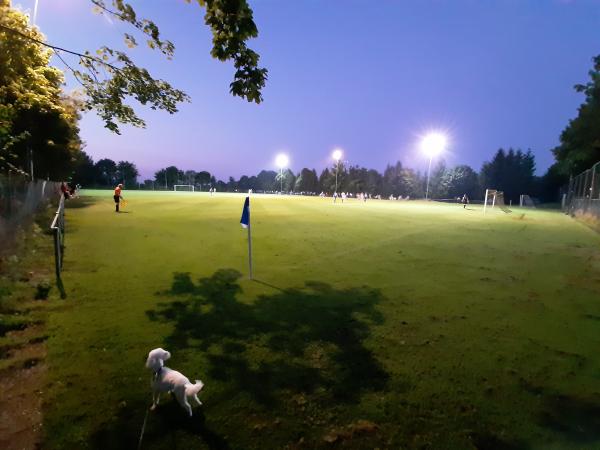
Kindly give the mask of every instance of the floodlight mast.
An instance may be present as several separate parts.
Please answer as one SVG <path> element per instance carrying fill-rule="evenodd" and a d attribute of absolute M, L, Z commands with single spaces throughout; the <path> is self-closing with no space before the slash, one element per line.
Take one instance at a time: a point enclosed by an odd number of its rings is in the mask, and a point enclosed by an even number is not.
<path fill-rule="evenodd" d="M 289 162 L 289 160 L 288 156 L 282 153 L 276 156 L 276 164 L 280 169 L 280 192 L 283 193 L 283 169 L 288 166 Z"/>
<path fill-rule="evenodd" d="M 429 156 L 429 160 L 425 199 L 428 200 L 431 167 L 433 158 L 438 155 L 442 153 L 445 149 L 447 144 L 447 140 L 446 136 L 440 133 L 435 132 L 429 134 L 424 137 L 421 143 L 421 148 L 424 153 Z"/>
<path fill-rule="evenodd" d="M 341 149 L 335 149 L 332 154 L 333 159 L 336 161 L 336 170 L 335 187 L 335 191 L 337 194 L 338 184 L 338 180 L 339 162 L 341 158 L 343 153 Z"/>

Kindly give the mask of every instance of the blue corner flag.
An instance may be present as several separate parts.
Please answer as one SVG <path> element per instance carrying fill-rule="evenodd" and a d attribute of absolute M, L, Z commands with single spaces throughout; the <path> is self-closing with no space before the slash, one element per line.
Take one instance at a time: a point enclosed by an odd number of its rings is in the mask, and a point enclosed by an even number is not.
<path fill-rule="evenodd" d="M 250 220 L 249 197 L 246 197 L 240 222 L 243 228 L 247 228 L 250 224 Z"/>

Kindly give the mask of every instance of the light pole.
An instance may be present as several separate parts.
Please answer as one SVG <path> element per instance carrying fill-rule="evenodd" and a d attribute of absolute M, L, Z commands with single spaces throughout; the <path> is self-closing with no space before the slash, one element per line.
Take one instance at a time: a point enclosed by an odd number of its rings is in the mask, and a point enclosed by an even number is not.
<path fill-rule="evenodd" d="M 34 7 L 34 9 L 32 21 L 32 25 L 35 26 L 36 24 L 38 8 L 38 1 L 40 0 L 35 0 Z"/>
<path fill-rule="evenodd" d="M 428 200 L 431 167 L 433 158 L 441 153 L 445 150 L 447 144 L 447 140 L 446 136 L 440 133 L 435 132 L 429 134 L 425 136 L 421 142 L 421 149 L 429 158 L 428 173 L 427 177 L 426 194 L 425 199 Z"/>
<path fill-rule="evenodd" d="M 338 184 L 338 180 L 339 162 L 341 158 L 343 153 L 341 149 L 335 149 L 332 154 L 333 159 L 336 161 L 336 170 L 335 187 L 335 191 L 337 194 Z"/>
<path fill-rule="evenodd" d="M 276 165 L 279 167 L 280 171 L 280 191 L 282 194 L 283 190 L 283 169 L 287 167 L 289 163 L 289 159 L 287 155 L 282 153 L 277 155 L 276 160 Z"/>

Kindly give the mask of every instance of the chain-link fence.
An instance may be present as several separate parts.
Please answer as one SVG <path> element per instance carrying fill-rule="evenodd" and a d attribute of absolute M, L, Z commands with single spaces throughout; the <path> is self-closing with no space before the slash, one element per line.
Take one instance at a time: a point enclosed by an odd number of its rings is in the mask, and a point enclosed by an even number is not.
<path fill-rule="evenodd" d="M 42 180 L 32 181 L 23 176 L 12 174 L 10 175 L 0 175 L 0 254 L 9 249 L 19 231 L 31 223 L 36 213 L 51 202 L 58 202 L 58 209 L 50 228 L 54 236 L 55 257 L 57 284 L 62 297 L 64 297 L 64 291 L 60 277 L 62 266 L 62 254 L 64 247 L 64 197 L 61 192 L 61 183 Z"/>
<path fill-rule="evenodd" d="M 47 181 L 31 181 L 22 176 L 14 175 L 10 176 L 0 175 L 0 242 L 8 243 L 18 230 L 31 221 L 34 215 L 42 205 L 46 205 L 49 200 L 58 200 L 60 193 L 60 183 Z"/>
<path fill-rule="evenodd" d="M 588 215 L 600 219 L 600 161 L 591 168 L 578 175 L 570 180 L 568 186 L 564 189 L 563 198 L 563 210 L 572 215 Z"/>

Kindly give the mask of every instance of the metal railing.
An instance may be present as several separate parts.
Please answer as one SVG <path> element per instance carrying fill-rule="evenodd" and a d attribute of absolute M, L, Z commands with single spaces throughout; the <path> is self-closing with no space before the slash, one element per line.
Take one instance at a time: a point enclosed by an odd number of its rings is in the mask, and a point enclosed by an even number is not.
<path fill-rule="evenodd" d="M 562 206 L 564 211 L 569 214 L 574 216 L 587 215 L 600 219 L 600 161 L 589 169 L 576 176 L 571 178 L 568 185 L 564 190 L 562 200 Z"/>
<path fill-rule="evenodd" d="M 54 240 L 55 271 L 56 275 L 56 283 L 61 295 L 61 298 L 66 298 L 66 294 L 62 280 L 61 275 L 63 264 L 65 229 L 64 211 L 65 207 L 65 199 L 64 195 L 61 195 L 58 207 L 51 224 L 50 228 L 52 232 Z"/>

